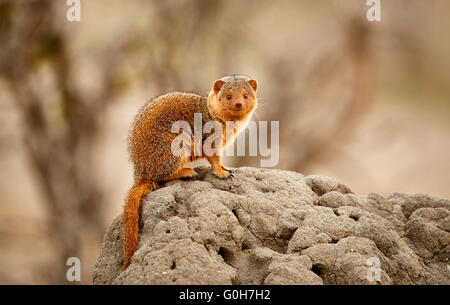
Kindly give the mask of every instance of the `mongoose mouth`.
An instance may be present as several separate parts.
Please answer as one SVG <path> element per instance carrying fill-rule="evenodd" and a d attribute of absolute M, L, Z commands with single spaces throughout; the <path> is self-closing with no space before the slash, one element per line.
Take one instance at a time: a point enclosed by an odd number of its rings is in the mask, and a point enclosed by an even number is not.
<path fill-rule="evenodd" d="M 231 112 L 240 114 L 248 111 L 248 108 L 241 105 L 242 106 L 235 106 L 230 108 Z"/>

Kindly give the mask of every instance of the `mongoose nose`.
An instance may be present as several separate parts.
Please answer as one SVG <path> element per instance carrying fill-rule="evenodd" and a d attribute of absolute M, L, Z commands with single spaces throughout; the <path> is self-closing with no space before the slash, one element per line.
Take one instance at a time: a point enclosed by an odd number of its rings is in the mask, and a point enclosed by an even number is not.
<path fill-rule="evenodd" d="M 242 108 L 242 103 L 238 102 L 235 104 L 235 107 L 239 109 Z"/>

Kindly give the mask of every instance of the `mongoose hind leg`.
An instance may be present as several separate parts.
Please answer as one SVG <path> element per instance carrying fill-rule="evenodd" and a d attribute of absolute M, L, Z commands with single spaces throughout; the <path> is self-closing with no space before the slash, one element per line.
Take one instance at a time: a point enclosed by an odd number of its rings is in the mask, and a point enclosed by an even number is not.
<path fill-rule="evenodd" d="M 164 181 L 168 181 L 175 180 L 181 178 L 193 178 L 198 176 L 198 174 L 194 169 L 190 168 L 181 168 L 180 170 L 173 174 L 168 176 L 169 177 L 164 178 Z"/>

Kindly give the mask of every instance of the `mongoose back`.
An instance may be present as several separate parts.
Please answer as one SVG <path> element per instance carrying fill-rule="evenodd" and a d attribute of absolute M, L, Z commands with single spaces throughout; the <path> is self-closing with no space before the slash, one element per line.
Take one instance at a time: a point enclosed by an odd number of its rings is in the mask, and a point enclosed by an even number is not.
<path fill-rule="evenodd" d="M 146 103 L 136 117 L 129 136 L 129 151 L 134 170 L 134 183 L 127 196 L 123 214 L 123 259 L 122 272 L 130 265 L 132 257 L 138 246 L 138 233 L 139 209 L 142 198 L 156 188 L 159 182 L 164 182 L 180 178 L 191 178 L 197 175 L 196 170 L 185 166 L 191 161 L 201 158 L 206 158 L 212 166 L 213 173 L 218 177 L 225 179 L 230 177 L 232 173 L 223 167 L 219 154 L 210 155 L 204 154 L 199 155 L 193 153 L 179 156 L 172 153 L 172 141 L 179 135 L 171 131 L 173 124 L 178 121 L 186 121 L 194 131 L 194 113 L 200 113 L 203 122 L 214 121 L 219 123 L 222 127 L 223 132 L 217 148 L 220 151 L 235 138 L 225 136 L 227 122 L 235 122 L 234 135 L 238 133 L 240 128 L 249 120 L 257 105 L 256 93 L 257 89 L 257 81 L 248 77 L 237 75 L 223 77 L 215 81 L 208 96 L 179 92 L 173 92 L 158 97 Z M 204 135 L 201 141 L 205 141 Z"/>

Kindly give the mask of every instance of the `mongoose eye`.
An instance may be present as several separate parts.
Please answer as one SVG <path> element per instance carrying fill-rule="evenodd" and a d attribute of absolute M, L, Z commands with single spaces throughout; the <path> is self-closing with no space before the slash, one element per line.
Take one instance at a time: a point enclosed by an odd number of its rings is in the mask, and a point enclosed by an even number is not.
<path fill-rule="evenodd" d="M 232 96 L 233 95 L 228 95 L 225 97 L 229 100 L 231 100 Z"/>
<path fill-rule="evenodd" d="M 244 94 L 243 96 L 245 100 L 246 99 L 248 98 L 248 94 Z"/>

